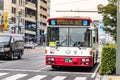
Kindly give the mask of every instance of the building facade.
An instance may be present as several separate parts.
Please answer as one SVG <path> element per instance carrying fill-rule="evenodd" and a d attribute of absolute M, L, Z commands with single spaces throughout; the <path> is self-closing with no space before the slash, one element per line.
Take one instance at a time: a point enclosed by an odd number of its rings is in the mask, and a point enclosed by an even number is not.
<path fill-rule="evenodd" d="M 4 11 L 1 13 L 2 15 L 1 19 L 0 19 L 2 22 L 2 18 L 3 16 L 3 24 L 6 24 L 3 26 L 8 26 L 3 30 L 6 30 L 10 32 L 11 33 L 16 33 L 25 35 L 25 40 L 26 42 L 32 40 L 35 42 L 36 42 L 37 34 L 37 29 L 39 29 L 40 38 L 40 42 L 41 44 L 44 40 L 43 41 L 44 36 L 44 32 L 46 28 L 46 19 L 49 17 L 50 13 L 49 14 L 50 10 L 50 0 L 0 0 L 0 10 Z M 39 22 L 39 27 L 37 24 L 36 26 L 37 22 Z M 7 16 L 7 17 L 5 16 L 6 14 Z M 38 26 L 39 28 L 36 27 Z"/>

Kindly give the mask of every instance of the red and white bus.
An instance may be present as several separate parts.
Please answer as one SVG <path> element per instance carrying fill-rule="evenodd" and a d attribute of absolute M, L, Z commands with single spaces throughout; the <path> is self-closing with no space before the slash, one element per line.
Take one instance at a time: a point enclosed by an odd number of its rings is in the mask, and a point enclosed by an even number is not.
<path fill-rule="evenodd" d="M 88 67 L 93 67 L 96 62 L 97 62 L 98 52 L 98 29 L 93 23 L 91 19 L 92 18 L 87 17 L 69 16 L 71 17 L 67 17 L 49 18 L 48 21 L 47 31 L 46 48 L 45 50 L 46 54 L 46 65 L 51 65 L 52 68 L 56 68 L 62 66 L 71 66 Z"/>

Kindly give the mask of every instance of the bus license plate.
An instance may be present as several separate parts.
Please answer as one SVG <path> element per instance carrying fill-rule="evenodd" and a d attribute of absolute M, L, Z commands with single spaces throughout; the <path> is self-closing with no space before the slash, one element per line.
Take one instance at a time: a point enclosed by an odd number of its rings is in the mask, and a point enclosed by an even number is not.
<path fill-rule="evenodd" d="M 72 62 L 72 58 L 64 58 L 64 62 Z"/>

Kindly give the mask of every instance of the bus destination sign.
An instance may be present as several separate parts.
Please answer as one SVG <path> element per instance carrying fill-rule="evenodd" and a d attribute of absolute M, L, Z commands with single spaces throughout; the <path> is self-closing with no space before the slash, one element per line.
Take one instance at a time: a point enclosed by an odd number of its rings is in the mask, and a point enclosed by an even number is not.
<path fill-rule="evenodd" d="M 64 19 L 57 19 L 59 20 L 55 19 L 51 19 L 49 22 L 49 25 L 69 25 L 82 26 L 89 26 L 90 24 L 89 20 L 78 20 Z"/>

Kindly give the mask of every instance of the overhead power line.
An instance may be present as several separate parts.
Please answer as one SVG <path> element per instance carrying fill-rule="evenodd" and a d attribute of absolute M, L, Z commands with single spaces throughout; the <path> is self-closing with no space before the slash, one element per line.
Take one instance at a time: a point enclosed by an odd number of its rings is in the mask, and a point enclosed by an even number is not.
<path fill-rule="evenodd" d="M 86 11 L 80 10 L 58 10 L 55 12 L 91 12 L 92 13 L 97 12 L 98 13 L 100 11 L 88 11 L 84 10 Z"/>
<path fill-rule="evenodd" d="M 81 2 L 81 1 L 82 0 L 77 0 L 77 1 L 66 2 L 53 4 L 54 5 L 64 5 L 68 4 Z M 82 1 L 86 1 L 87 0 L 83 0 Z"/>

